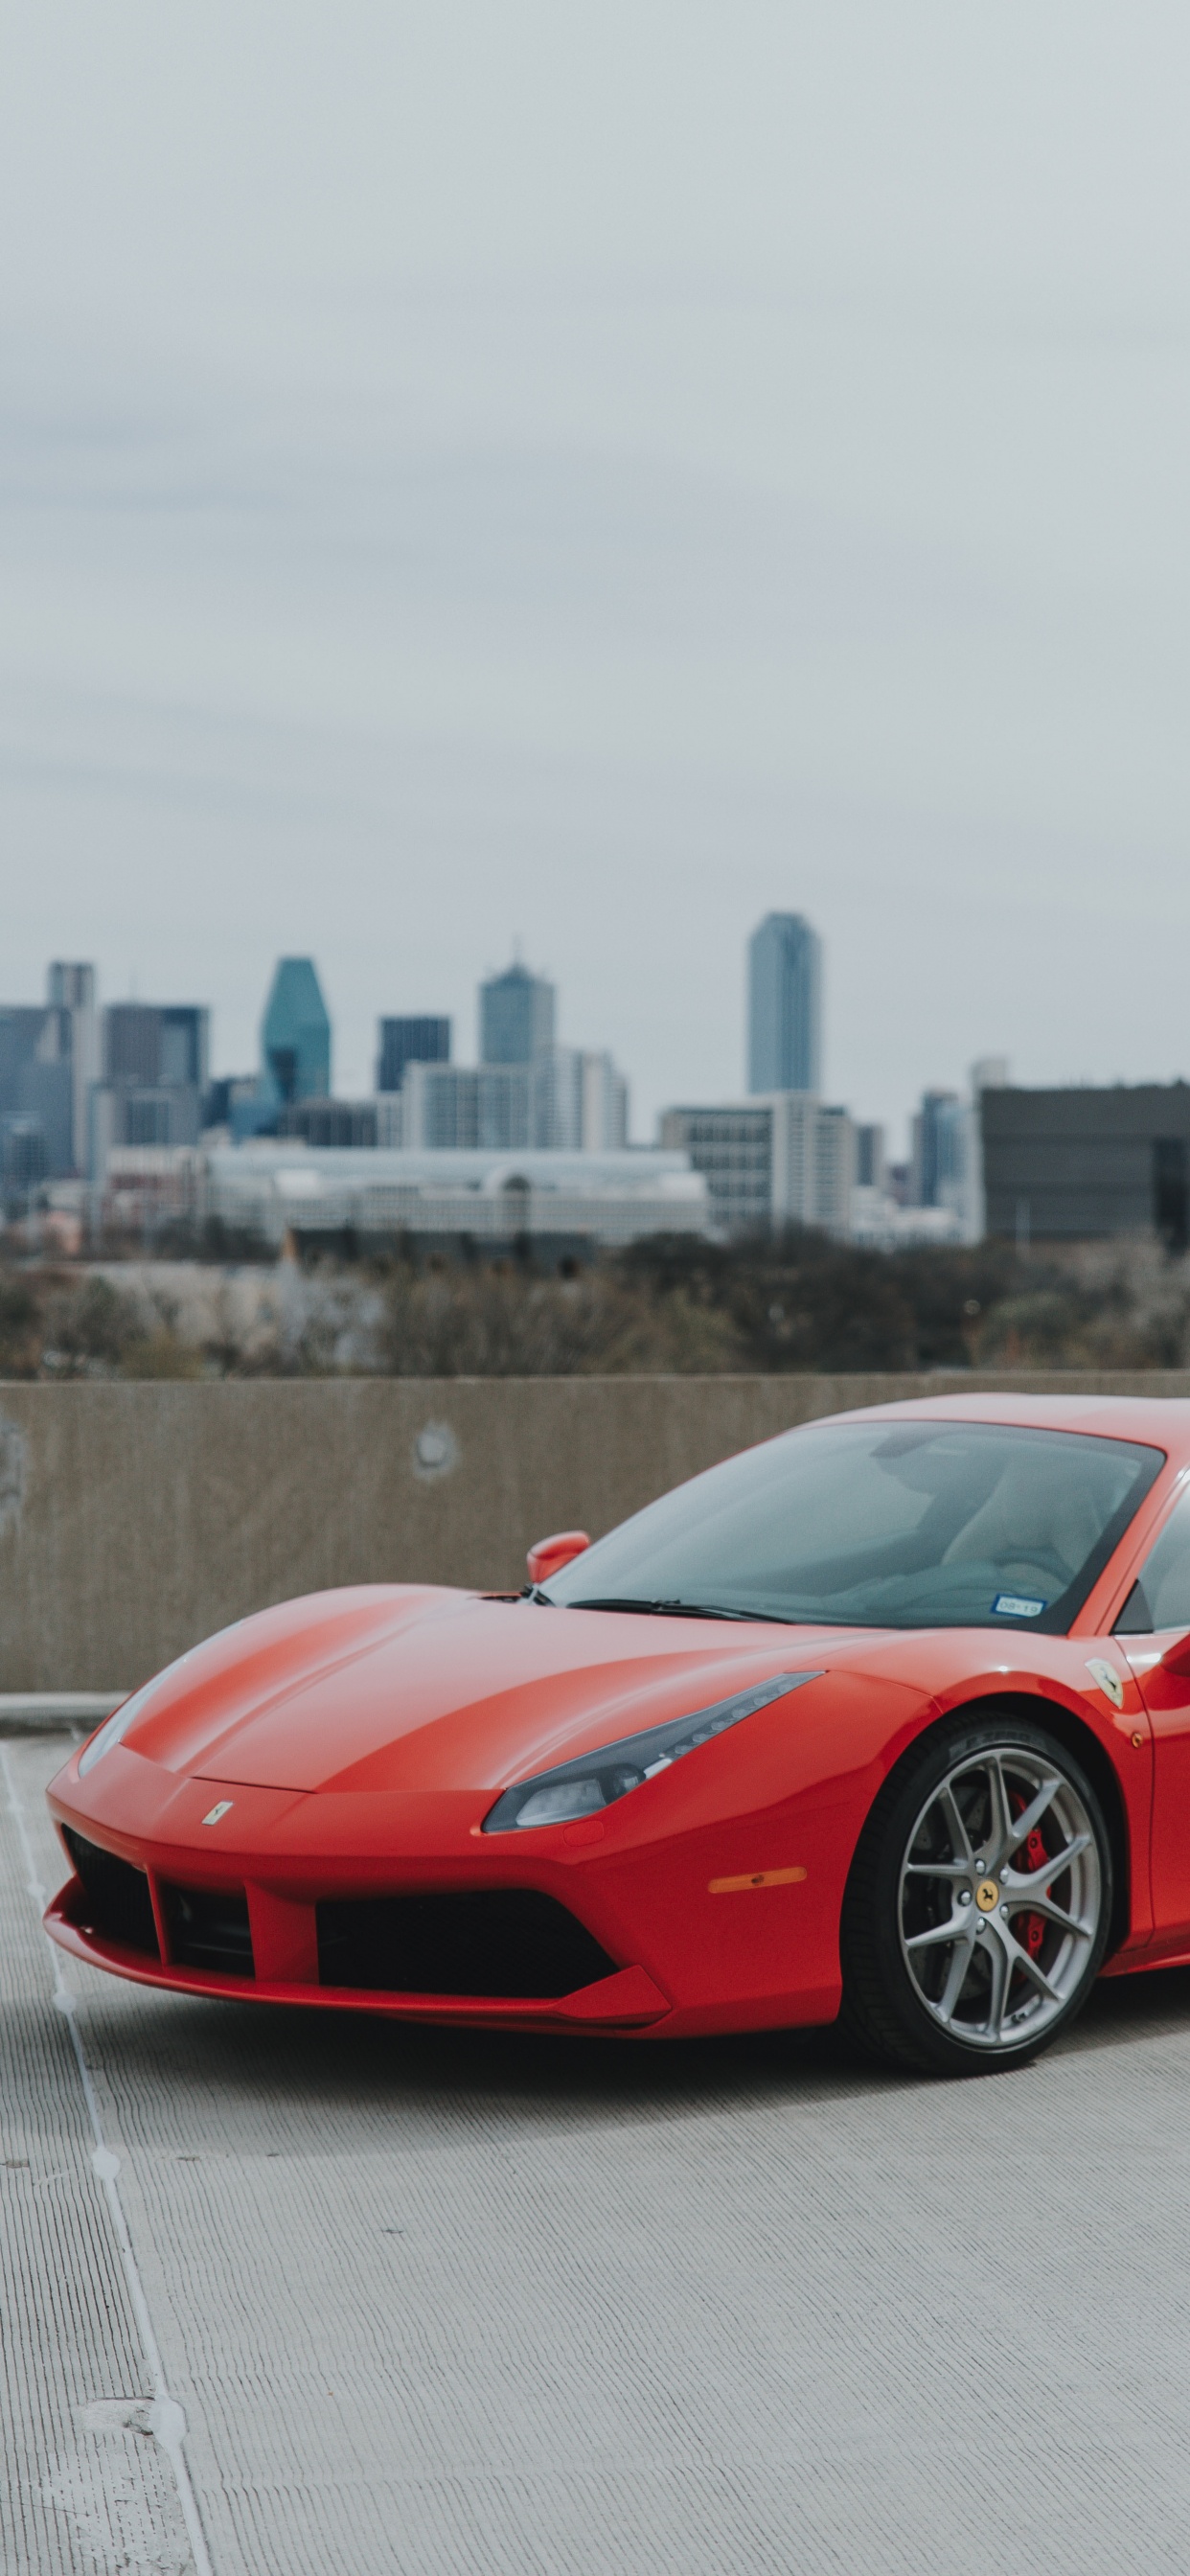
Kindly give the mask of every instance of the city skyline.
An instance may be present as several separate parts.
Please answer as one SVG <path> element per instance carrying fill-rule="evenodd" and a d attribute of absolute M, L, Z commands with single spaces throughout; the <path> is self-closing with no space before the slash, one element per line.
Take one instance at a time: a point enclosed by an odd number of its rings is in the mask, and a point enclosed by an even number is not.
<path fill-rule="evenodd" d="M 816 1040 L 820 957 L 813 929 L 799 916 L 767 916 L 750 941 L 753 1075 L 768 1056 L 775 1086 L 742 1099 L 676 1104 L 661 1116 L 655 1145 L 628 1149 L 627 1086 L 607 1050 L 582 1050 L 555 1040 L 557 990 L 518 960 L 480 986 L 481 1062 L 469 1068 L 450 1061 L 450 1023 L 431 1017 L 381 1020 L 376 1094 L 353 1102 L 331 1092 L 334 1033 L 312 958 L 278 959 L 261 1020 L 259 1069 L 237 1079 L 210 1077 L 208 1007 L 120 1000 L 101 1007 L 92 962 L 50 960 L 42 1005 L 0 1004 L 0 1169 L 7 1219 L 47 1228 L 65 1251 L 96 1226 L 151 1241 L 164 1225 L 196 1244 L 214 1222 L 278 1243 L 292 1233 L 385 1240 L 409 1230 L 465 1248 L 476 1227 L 497 1247 L 532 1237 L 548 1261 L 569 1262 L 667 1225 L 724 1240 L 805 1225 L 874 1249 L 1016 1237 L 1018 1259 L 1033 1241 L 1146 1235 L 1176 1255 L 1190 1242 L 1190 1084 L 1040 1089 L 1014 1085 L 1004 1056 L 973 1062 L 966 1094 L 926 1089 L 913 1122 L 909 1165 L 890 1168 L 883 1129 L 789 1081 Z M 399 1094 L 384 1088 L 395 1051 L 405 1056 Z"/>
<path fill-rule="evenodd" d="M 0 309 L 6 693 L 0 752 L 7 990 L 38 994 L 41 961 L 62 943 L 98 962 L 107 994 L 170 991 L 177 957 L 216 1004 L 220 1067 L 250 1062 L 262 970 L 283 949 L 316 954 L 341 1035 L 343 1087 L 366 1088 L 375 1017 L 428 1006 L 469 1032 L 473 980 L 521 935 L 631 1074 L 645 1132 L 667 1096 L 735 1091 L 744 1067 L 740 932 L 775 905 L 806 911 L 832 961 L 824 1088 L 900 1134 L 923 1085 L 958 1088 L 970 1058 L 998 1047 L 1032 1080 L 1162 1076 L 1179 1069 L 1190 793 L 1182 722 L 1187 554 L 1178 357 L 1187 235 L 1169 44 L 1137 45 L 1104 0 L 1090 0 L 1078 46 L 1040 43 L 1032 20 L 943 22 L 924 0 L 905 0 L 895 45 L 848 46 L 816 12 L 683 13 L 657 0 L 632 82 L 613 80 L 611 31 L 521 9 L 426 23 L 414 72 L 382 14 L 346 6 L 275 59 L 258 0 L 213 0 L 201 23 L 175 25 L 166 94 L 126 10 L 74 21 L 67 103 L 50 15 L 31 14 L 0 99 L 0 193 L 19 252 Z M 241 67 L 231 89 L 209 77 L 226 44 Z M 459 920 L 475 952 L 462 973 L 451 958 Z"/>
<path fill-rule="evenodd" d="M 312 959 L 327 1004 L 334 1046 L 333 1095 L 344 1100 L 366 1099 L 385 1087 L 377 1082 L 382 1027 L 404 1023 L 474 1031 L 472 1041 L 452 1046 L 459 1064 L 482 1062 L 482 997 L 485 990 L 520 970 L 519 957 L 503 968 L 487 967 L 470 981 L 470 1003 L 458 1015 L 430 1013 L 416 1001 L 395 1013 L 388 992 L 365 1030 L 341 1023 L 317 952 Z M 607 1049 L 629 1080 L 635 1133 L 641 1142 L 652 1140 L 662 1116 L 682 1097 L 733 1100 L 749 1091 L 748 955 L 756 935 L 769 919 L 790 917 L 769 914 L 739 939 L 740 1064 L 734 1076 L 717 1089 L 708 1081 L 660 1083 L 654 1108 L 643 1102 L 632 1056 L 626 1060 L 599 1029 L 587 1028 L 586 1041 Z M 858 1127 L 876 1124 L 884 1129 L 889 1164 L 911 1163 L 915 1123 L 927 1096 L 967 1095 L 973 1065 L 984 1057 L 967 1055 L 947 1083 L 934 1079 L 934 1058 L 919 1078 L 903 1112 L 881 1112 L 824 1077 L 818 1087 L 821 1096 L 844 1100 Z M 262 1036 L 271 988 L 280 967 L 308 961 L 276 952 L 262 966 L 256 1005 L 245 1050 L 235 1053 L 219 1036 L 226 1017 L 216 994 L 203 1004 L 209 1030 L 209 1077 L 234 1084 L 254 1081 L 262 1070 Z M 134 977 L 130 994 L 109 988 L 100 961 L 92 960 L 99 1014 L 111 1007 L 185 1008 L 179 976 L 164 975 L 159 992 L 147 993 L 143 977 Z M 1155 1069 L 1150 1060 L 1128 1074 L 1099 1075 L 1059 1071 L 1053 1078 L 1058 1085 L 1094 1081 L 1162 1082 L 1184 1078 L 1178 1065 Z M 32 993 L 7 992 L 0 1005 L 42 1010 L 46 1005 L 46 959 L 40 960 Z M 1041 1076 L 1014 1062 L 1012 1080 L 1028 1087 L 1044 1084 Z M 533 980 L 560 991 L 560 980 L 539 964 L 530 970 Z M 829 1060 L 829 1009 L 823 1011 L 820 1037 L 821 1055 Z M 819 974 L 826 942 L 818 939 Z M 830 996 L 834 994 L 834 963 L 831 959 Z"/>
<path fill-rule="evenodd" d="M 1147 1058 L 1127 1073 L 1117 1067 L 1109 1074 L 1060 1069 L 1051 1078 L 1014 1059 L 1010 1077 L 1004 1069 L 1010 1059 L 1004 1050 L 966 1057 L 948 1083 L 935 1080 L 932 1070 L 921 1077 L 902 1115 L 874 1111 L 869 1104 L 822 1080 L 818 1094 L 844 1100 L 858 1130 L 874 1126 L 883 1130 L 885 1164 L 911 1170 L 923 1106 L 931 1099 L 965 1098 L 984 1064 L 999 1068 L 994 1078 L 1028 1088 L 1177 1082 L 1189 1078 L 1178 1064 L 1154 1066 L 1151 1047 Z M 369 1035 L 350 1027 L 345 1036 L 331 999 L 328 1006 L 334 1049 L 333 1095 L 342 1100 L 362 1100 L 390 1086 L 377 1080 L 385 1026 L 443 1030 L 447 1056 L 454 1052 L 460 1064 L 482 1062 L 484 992 L 523 971 L 557 995 L 558 981 L 542 966 L 524 969 L 517 940 L 510 965 L 486 968 L 471 984 L 471 1007 L 461 1012 L 462 1027 L 474 1026 L 473 1045 L 453 1048 L 454 1015 L 435 1015 L 415 1006 L 395 1015 L 388 1002 L 371 1020 Z M 253 1029 L 246 1050 L 232 1060 L 227 1046 L 219 1043 L 220 1008 L 217 997 L 202 1005 L 208 1033 L 209 1078 L 236 1086 L 254 1083 L 262 1071 L 263 1032 L 273 983 L 284 965 L 304 966 L 309 960 L 276 954 L 263 973 Z M 42 1012 L 54 996 L 46 982 L 56 974 L 86 972 L 93 977 L 92 999 L 101 1016 L 109 1007 L 191 1009 L 180 997 L 180 979 L 164 977 L 160 994 L 144 995 L 141 977 L 132 978 L 132 992 L 111 991 L 96 960 L 81 968 L 51 968 L 42 958 L 31 993 L 9 992 L 0 998 L 0 1006 Z M 741 1048 L 744 1060 L 739 1077 L 714 1090 L 709 1083 L 692 1082 L 683 1096 L 729 1101 L 748 1094 L 750 1068 L 748 998 L 750 952 L 767 923 L 804 917 L 768 913 L 741 942 Z M 659 1130 L 659 1122 L 682 1096 L 678 1083 L 662 1084 L 654 1111 L 643 1108 L 633 1066 L 608 1048 L 628 1079 L 637 1141 L 649 1142 Z M 804 924 L 816 941 L 820 1006 L 825 945 L 811 922 Z M 819 1041 L 823 1055 L 827 1053 L 828 1013 L 821 1010 Z M 321 986 L 327 982 L 317 955 L 312 960 Z M 84 1113 L 81 1096 L 75 1106 L 76 1129 Z M 349 1069 L 358 1064 L 361 1079 L 352 1081 Z"/>

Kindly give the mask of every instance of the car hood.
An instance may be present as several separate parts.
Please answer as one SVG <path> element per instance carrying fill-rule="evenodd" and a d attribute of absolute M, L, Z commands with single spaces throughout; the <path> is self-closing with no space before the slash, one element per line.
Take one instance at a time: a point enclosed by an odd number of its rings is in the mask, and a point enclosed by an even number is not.
<path fill-rule="evenodd" d="M 196 1649 L 157 1678 L 124 1740 L 129 1749 L 167 1769 L 221 1783 L 304 1791 L 382 1792 L 494 1788 L 649 1725 L 707 1706 L 773 1673 L 813 1668 L 822 1643 L 807 1630 L 576 1610 L 437 1590 L 370 1587 L 306 1600 L 251 1618 Z"/>

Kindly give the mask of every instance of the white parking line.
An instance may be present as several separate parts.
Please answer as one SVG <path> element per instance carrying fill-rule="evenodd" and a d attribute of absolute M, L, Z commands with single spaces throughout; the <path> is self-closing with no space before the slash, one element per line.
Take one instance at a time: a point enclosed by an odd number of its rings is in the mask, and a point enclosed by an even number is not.
<path fill-rule="evenodd" d="M 120 2159 L 105 2141 L 98 2102 L 77 2026 L 77 1998 L 65 1974 L 60 1950 L 46 1935 L 53 1968 L 55 2004 L 67 2021 L 93 2135 L 92 2167 L 107 2202 L 153 2394 L 149 2417 L 151 2429 L 170 2462 L 197 2576 L 213 2576 L 212 2563 L 185 2455 L 186 2420 L 183 2408 L 168 2390 L 157 2340 L 119 2192 Z M 27 1889 L 41 1916 L 49 1898 L 39 1879 L 25 1816 L 7 1749 L 0 1742 L 0 1769 L 27 1873 Z"/>

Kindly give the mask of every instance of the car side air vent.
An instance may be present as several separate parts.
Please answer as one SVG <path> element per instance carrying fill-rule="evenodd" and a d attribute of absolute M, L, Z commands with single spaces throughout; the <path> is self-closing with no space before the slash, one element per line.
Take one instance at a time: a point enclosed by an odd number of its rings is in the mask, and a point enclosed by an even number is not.
<path fill-rule="evenodd" d="M 557 1998 L 616 1973 L 616 1965 L 590 1933 L 562 1904 L 538 1890 L 508 1889 L 321 1902 L 316 1908 L 320 1981 L 325 1985 L 430 1995 L 531 1999 Z"/>
<path fill-rule="evenodd" d="M 244 1890 L 220 1890 L 167 1886 L 161 1889 L 172 1957 L 175 1963 L 231 1976 L 253 1979 L 255 1974 L 247 1900 Z"/>
<path fill-rule="evenodd" d="M 159 1959 L 160 1954 L 147 1873 L 67 1828 L 65 1838 L 74 1867 L 84 1889 L 92 1928 L 100 1938 Z"/>

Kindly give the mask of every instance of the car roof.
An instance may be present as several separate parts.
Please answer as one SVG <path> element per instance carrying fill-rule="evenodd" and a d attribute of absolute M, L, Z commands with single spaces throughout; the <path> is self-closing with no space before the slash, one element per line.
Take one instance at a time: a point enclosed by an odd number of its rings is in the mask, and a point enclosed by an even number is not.
<path fill-rule="evenodd" d="M 1184 1397 L 1098 1394 L 1088 1391 L 1068 1394 L 972 1391 L 968 1394 L 954 1393 L 857 1408 L 829 1417 L 834 1420 L 949 1420 L 1065 1430 L 1144 1443 L 1162 1448 L 1177 1465 L 1190 1460 L 1190 1399 Z"/>

